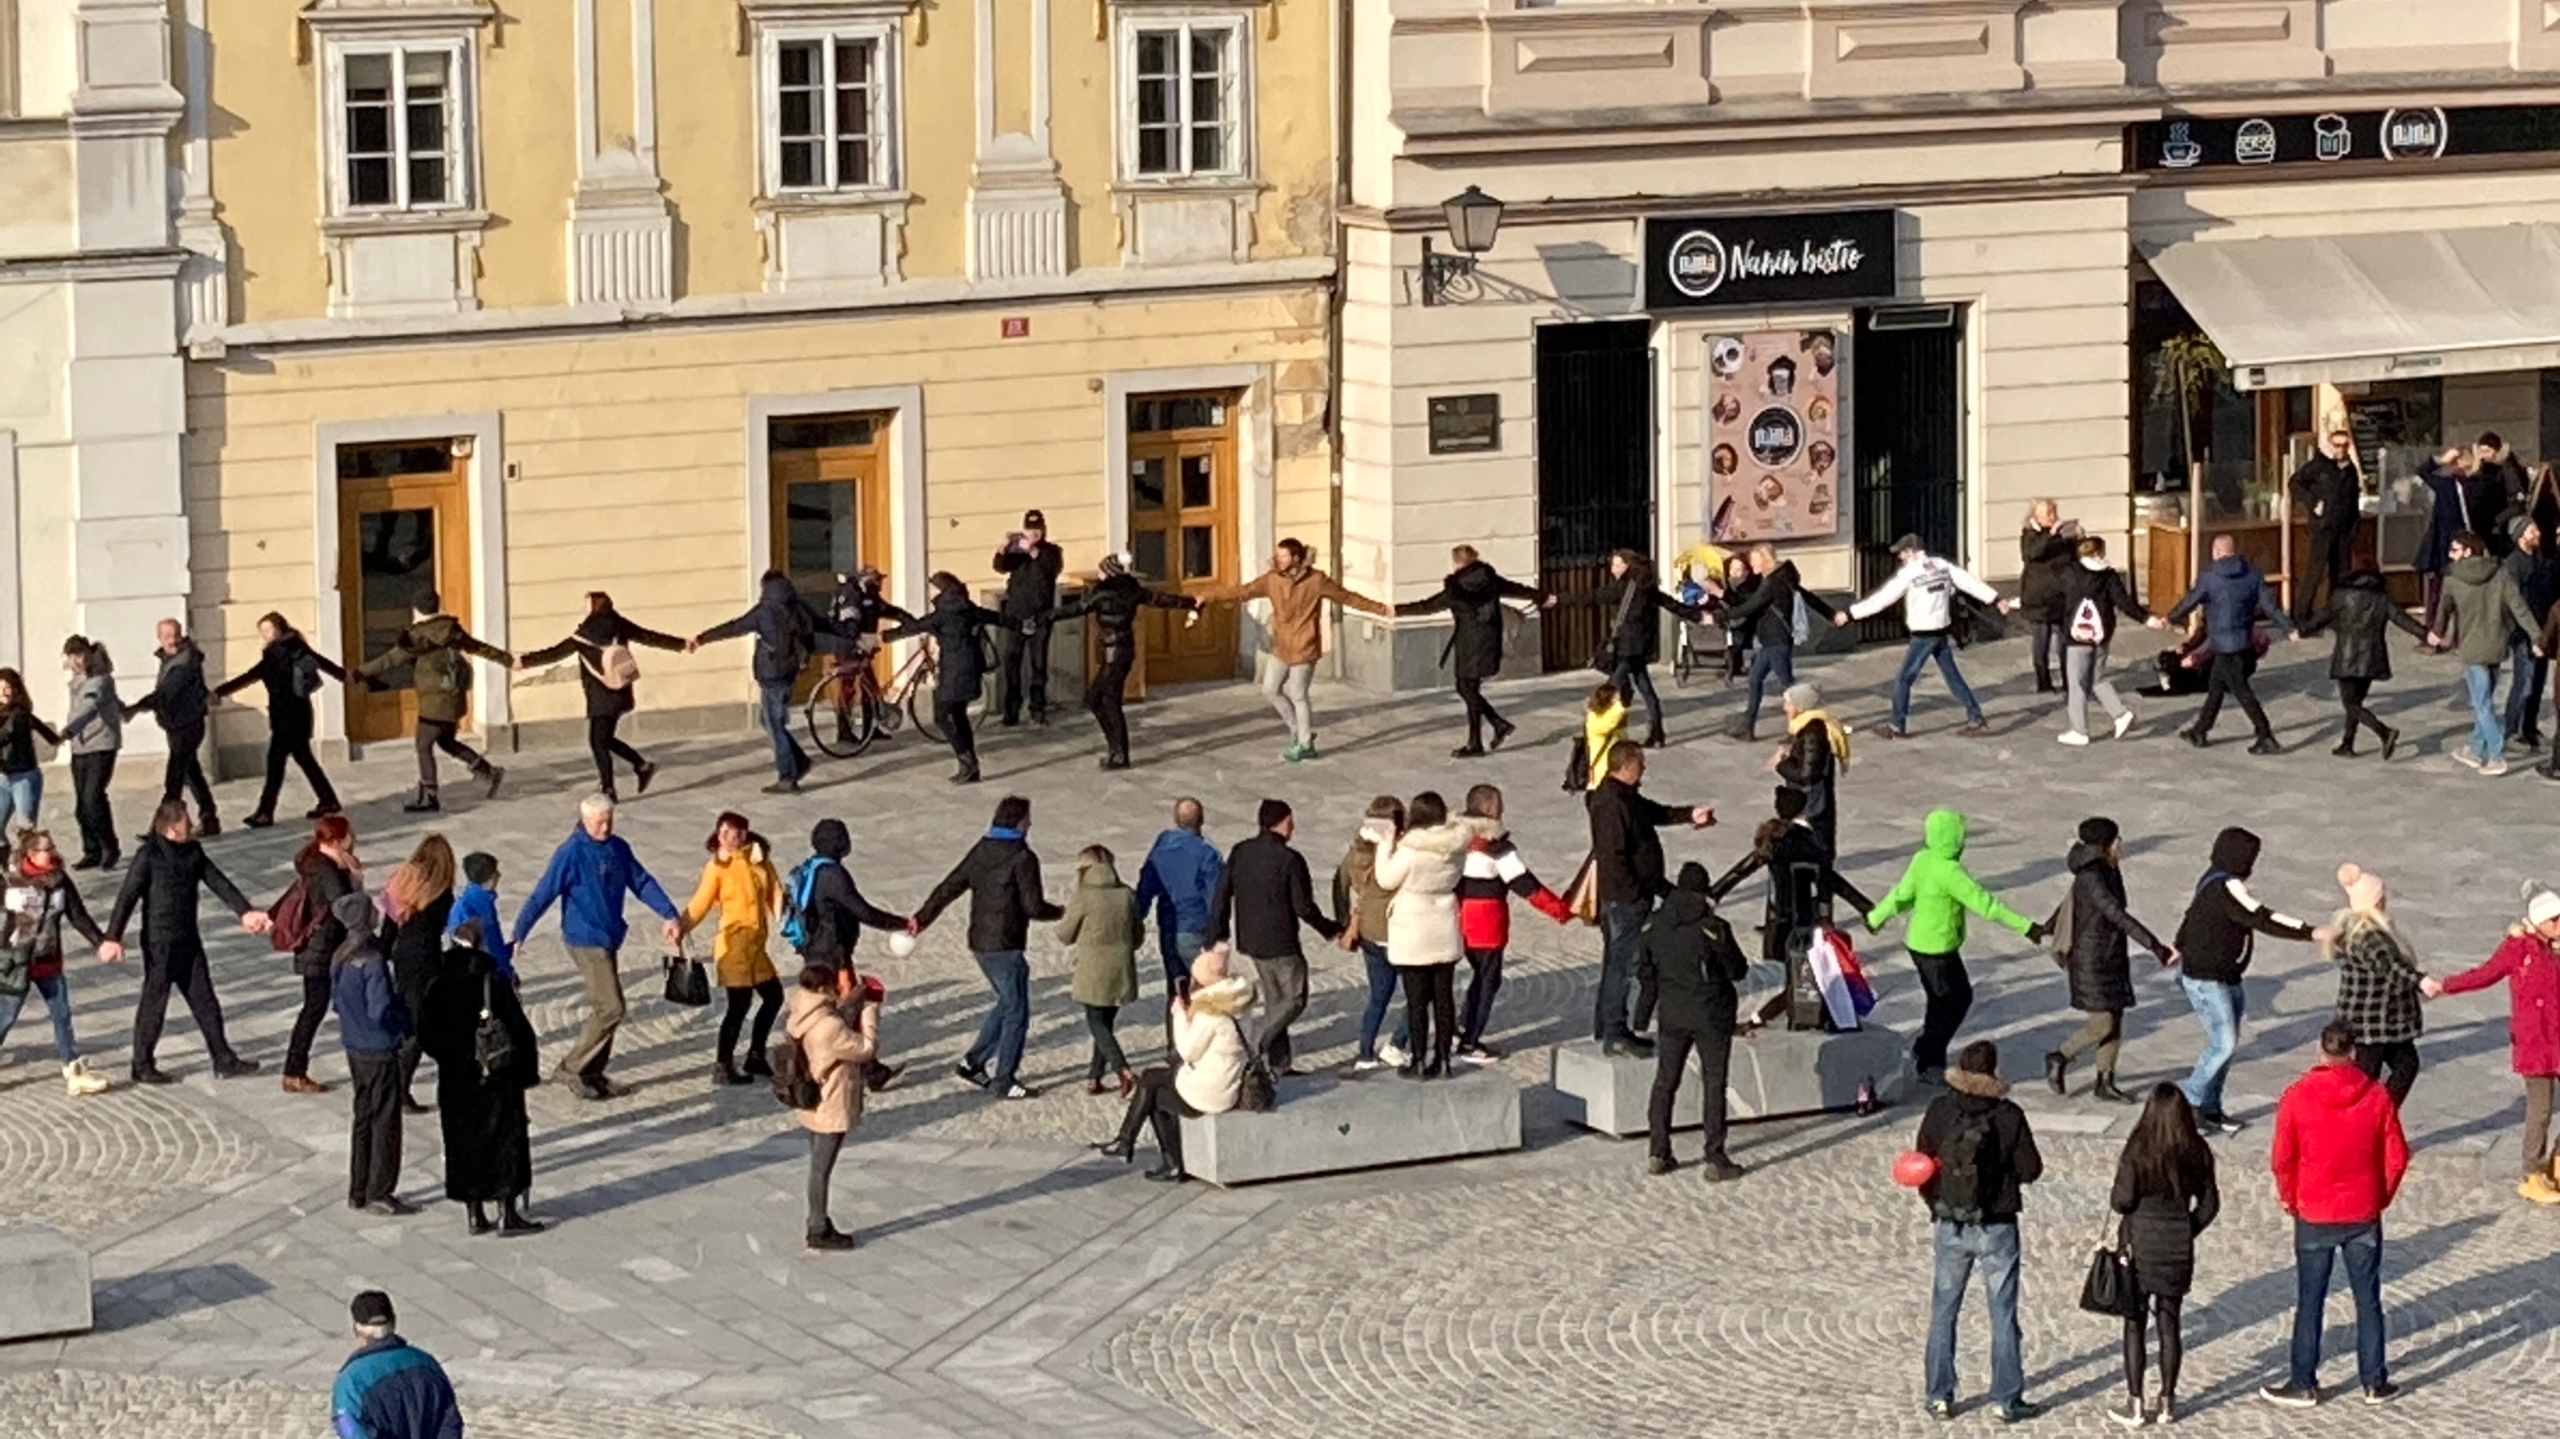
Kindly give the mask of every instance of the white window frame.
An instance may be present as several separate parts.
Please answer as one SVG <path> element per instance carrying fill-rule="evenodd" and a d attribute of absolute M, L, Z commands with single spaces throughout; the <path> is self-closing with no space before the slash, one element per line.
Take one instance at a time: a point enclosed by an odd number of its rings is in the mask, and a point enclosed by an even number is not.
<path fill-rule="evenodd" d="M 1249 180 L 1254 173 L 1255 87 L 1250 16 L 1240 10 L 1143 9 L 1120 13 L 1115 113 L 1121 180 L 1124 185 L 1175 188 L 1187 186 L 1228 186 Z M 1138 43 L 1141 33 L 1178 32 L 1177 52 L 1185 68 L 1176 86 L 1182 117 L 1175 130 L 1183 163 L 1171 171 L 1146 173 L 1139 166 Z M 1201 169 L 1189 163 L 1191 139 L 1188 57 L 1194 32 L 1223 31 L 1228 34 L 1232 67 L 1226 165 L 1214 169 Z"/>
<path fill-rule="evenodd" d="M 448 33 L 331 38 L 326 47 L 320 106 L 329 215 L 334 218 L 456 214 L 474 211 L 480 191 L 476 51 L 473 36 Z M 444 55 L 448 64 L 447 129 L 451 181 L 447 198 L 434 202 L 413 202 L 406 197 L 409 183 L 403 108 L 395 90 L 392 118 L 394 203 L 357 205 L 351 195 L 345 97 L 347 61 L 356 57 L 387 56 L 397 87 L 405 73 L 406 55 L 430 52 Z"/>
<path fill-rule="evenodd" d="M 771 201 L 821 203 L 834 199 L 873 201 L 899 193 L 903 179 L 903 133 L 904 105 L 901 27 L 891 20 L 817 24 L 781 24 L 759 27 L 756 109 L 762 197 Z M 849 41 L 872 44 L 876 58 L 872 108 L 874 147 L 872 180 L 859 185 L 785 186 L 782 179 L 783 138 L 780 133 L 780 50 L 786 43 L 822 44 L 831 70 L 835 44 Z M 833 84 L 822 92 L 828 128 L 826 163 L 831 173 L 834 167 Z"/>

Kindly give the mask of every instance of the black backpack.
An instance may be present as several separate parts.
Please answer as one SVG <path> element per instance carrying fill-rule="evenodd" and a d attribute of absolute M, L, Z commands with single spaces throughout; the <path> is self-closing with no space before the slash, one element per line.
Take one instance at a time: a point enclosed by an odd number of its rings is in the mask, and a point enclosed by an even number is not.
<path fill-rule="evenodd" d="M 1992 1121 L 1995 1110 L 1988 1108 L 1967 1108 L 1935 1157 L 1939 1161 L 1931 1207 L 1938 1218 L 1960 1224 L 1978 1224 L 1984 1220 L 1984 1207 L 1993 1184 Z"/>
<path fill-rule="evenodd" d="M 291 693 L 307 699 L 319 691 L 322 681 L 322 672 L 314 655 L 306 648 L 297 652 L 287 668 Z"/>
<path fill-rule="evenodd" d="M 785 1108 L 797 1111 L 816 1110 L 822 1098 L 822 1086 L 811 1075 L 803 1049 L 797 1041 L 786 1037 L 770 1044 L 767 1058 L 771 1074 L 770 1085 L 775 1098 Z"/>
<path fill-rule="evenodd" d="M 474 1057 L 484 1079 L 494 1078 L 513 1068 L 516 1062 L 515 1040 L 504 1020 L 494 1013 L 492 976 L 483 976 L 483 996 L 474 1033 Z"/>

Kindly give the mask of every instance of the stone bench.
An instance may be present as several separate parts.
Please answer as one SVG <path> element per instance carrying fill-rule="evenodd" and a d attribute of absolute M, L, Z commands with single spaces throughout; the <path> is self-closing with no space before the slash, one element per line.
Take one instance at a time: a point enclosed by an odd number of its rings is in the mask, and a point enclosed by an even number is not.
<path fill-rule="evenodd" d="M 0 1341 L 89 1332 L 93 1325 L 90 1257 L 85 1250 L 51 1228 L 27 1225 L 0 1229 Z"/>
<path fill-rule="evenodd" d="M 1325 1077 L 1282 1081 L 1272 1111 L 1186 1118 L 1182 1122 L 1184 1165 L 1189 1174 L 1220 1187 L 1520 1149 L 1522 1142 L 1520 1090 L 1515 1082 L 1494 1069 L 1475 1069 L 1434 1081 L 1404 1079 L 1384 1070 L 1362 1080 Z"/>
<path fill-rule="evenodd" d="M 1893 1030 L 1873 1026 L 1838 1034 L 1765 1028 L 1755 1039 L 1735 1038 L 1727 1086 L 1728 1116 L 1736 1122 L 1856 1108 L 1862 1085 L 1872 1082 L 1877 1102 L 1890 1105 L 1908 1092 L 1911 1080 L 1906 1044 Z M 1558 1045 L 1552 1053 L 1551 1084 L 1559 1098 L 1559 1114 L 1568 1121 L 1616 1138 L 1644 1134 L 1656 1065 L 1652 1059 L 1607 1056 L 1596 1041 L 1578 1040 Z M 1693 1077 L 1680 1088 L 1671 1116 L 1674 1129 L 1694 1129 L 1702 1122 L 1703 1086 Z"/>

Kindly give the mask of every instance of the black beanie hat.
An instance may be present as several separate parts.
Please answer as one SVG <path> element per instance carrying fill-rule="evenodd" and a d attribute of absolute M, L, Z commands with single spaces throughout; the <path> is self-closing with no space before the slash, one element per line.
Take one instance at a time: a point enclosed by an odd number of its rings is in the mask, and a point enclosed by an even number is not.
<path fill-rule="evenodd" d="M 2077 838 L 2081 843 L 2101 848 L 2113 843 L 2120 837 L 2120 826 L 2110 818 L 2094 816 L 2081 821 L 2077 830 Z"/>
<path fill-rule="evenodd" d="M 818 821 L 811 831 L 810 842 L 813 851 L 818 855 L 831 860 L 842 861 L 850 852 L 850 839 L 848 829 L 840 819 L 829 818 Z"/>
<path fill-rule="evenodd" d="M 2262 846 L 2261 838 L 2244 828 L 2232 827 L 2223 830 L 2215 837 L 2210 853 L 2210 869 L 2234 878 L 2245 879 L 2250 877 Z"/>
<path fill-rule="evenodd" d="M 1257 815 L 1257 825 L 1260 830 L 1270 831 L 1291 818 L 1293 811 L 1287 802 L 1274 798 L 1265 798 L 1260 803 Z"/>
<path fill-rule="evenodd" d="M 1677 889 L 1706 897 L 1712 886 L 1712 878 L 1704 865 L 1694 860 L 1684 862 L 1676 876 L 1675 885 Z"/>

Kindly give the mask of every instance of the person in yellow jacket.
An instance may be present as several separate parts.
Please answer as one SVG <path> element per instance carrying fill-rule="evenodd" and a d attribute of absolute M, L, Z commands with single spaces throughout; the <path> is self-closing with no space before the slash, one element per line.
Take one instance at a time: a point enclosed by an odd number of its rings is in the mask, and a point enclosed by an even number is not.
<path fill-rule="evenodd" d="M 726 990 L 727 1004 L 719 1032 L 715 1082 L 738 1086 L 771 1074 L 765 1049 L 782 1001 L 782 988 L 766 947 L 781 905 L 782 884 L 768 857 L 769 846 L 743 816 L 733 813 L 721 813 L 705 846 L 710 855 L 696 893 L 677 918 L 680 929 L 688 933 L 718 909 L 719 921 L 713 952 L 719 983 Z M 751 999 L 757 1001 L 748 1055 L 742 1069 L 735 1061 L 735 1050 Z"/>
<path fill-rule="evenodd" d="M 1584 717 L 1584 751 L 1587 774 L 1581 787 L 1588 791 L 1596 791 L 1610 772 L 1615 748 L 1624 735 L 1629 714 L 1625 696 L 1613 683 L 1603 683 L 1595 688 L 1587 702 Z"/>

